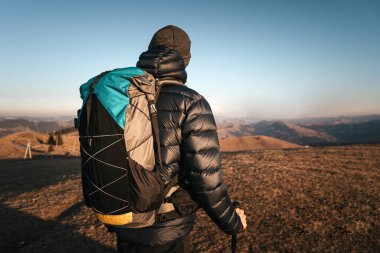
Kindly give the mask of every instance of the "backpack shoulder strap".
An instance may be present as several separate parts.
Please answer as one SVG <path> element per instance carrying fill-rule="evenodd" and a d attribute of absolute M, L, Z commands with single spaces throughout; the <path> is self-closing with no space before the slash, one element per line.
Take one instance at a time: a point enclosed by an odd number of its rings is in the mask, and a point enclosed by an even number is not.
<path fill-rule="evenodd" d="M 156 104 L 149 105 L 149 107 L 153 109 L 150 109 L 151 118 L 153 129 L 154 134 L 157 146 L 158 157 L 160 166 L 162 169 L 162 164 L 161 149 L 159 131 L 159 129 L 157 115 L 157 111 L 155 105 Z"/>
<path fill-rule="evenodd" d="M 154 139 L 155 137 L 156 148 L 158 155 L 158 162 L 161 168 L 162 166 L 161 146 L 160 143 L 159 130 L 157 116 L 156 101 L 158 96 L 159 90 L 158 82 L 156 81 L 152 75 L 144 71 L 144 75 L 135 76 L 131 78 L 131 83 L 139 90 L 144 93 L 147 100 L 149 109 L 150 117 L 153 129 Z"/>

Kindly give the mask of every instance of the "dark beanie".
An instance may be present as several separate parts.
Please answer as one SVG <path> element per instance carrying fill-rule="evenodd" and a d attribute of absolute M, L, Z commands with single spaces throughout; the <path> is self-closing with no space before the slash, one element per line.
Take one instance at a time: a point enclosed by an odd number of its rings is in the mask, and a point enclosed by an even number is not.
<path fill-rule="evenodd" d="M 182 29 L 172 25 L 167 26 L 162 28 L 157 31 L 153 36 L 149 45 L 148 50 L 156 47 L 163 46 L 175 50 L 183 59 L 186 66 L 188 65 L 191 56 L 190 51 L 191 42 L 189 37 L 187 33 Z"/>

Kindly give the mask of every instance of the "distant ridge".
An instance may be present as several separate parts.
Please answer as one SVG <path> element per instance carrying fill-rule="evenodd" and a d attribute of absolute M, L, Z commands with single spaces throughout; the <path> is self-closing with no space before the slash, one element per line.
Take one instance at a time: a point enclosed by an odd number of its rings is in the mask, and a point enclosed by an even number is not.
<path fill-rule="evenodd" d="M 334 145 L 357 144 L 367 144 L 380 143 L 380 115 L 373 115 L 332 117 L 318 118 L 311 118 L 288 120 L 275 120 L 253 121 L 248 118 L 222 118 L 221 121 L 217 121 L 219 138 L 222 139 L 231 137 L 252 136 L 262 135 L 271 137 L 289 142 L 294 144 L 315 146 Z M 57 120 L 47 121 L 45 117 L 41 122 L 36 118 L 29 118 L 25 119 L 17 117 L 0 117 L 0 137 L 19 132 L 26 131 L 33 131 L 45 133 L 50 133 L 62 130 L 62 133 L 77 132 L 73 128 L 73 120 L 68 117 L 62 117 Z"/>
<path fill-rule="evenodd" d="M 349 124 L 364 123 L 375 120 L 380 120 L 380 115 L 378 114 L 372 114 L 368 115 L 350 116 L 326 117 L 303 118 L 297 119 L 283 120 L 283 121 L 291 123 L 299 124 L 304 125 L 330 125 L 345 124 Z"/>
<path fill-rule="evenodd" d="M 234 123 L 226 122 L 218 122 L 218 132 L 220 138 L 245 136 L 254 135 L 262 135 L 271 137 L 302 145 L 318 146 L 329 145 L 356 144 L 367 144 L 380 143 L 380 119 L 372 119 L 377 118 L 377 114 L 372 116 L 357 117 L 351 120 L 341 118 L 334 121 L 328 121 L 327 123 L 311 124 L 298 124 L 290 122 L 286 122 L 277 120 L 271 121 L 262 121 L 255 123 L 245 124 L 247 123 L 240 123 L 236 120 Z M 352 121 L 356 123 L 348 123 Z"/>
<path fill-rule="evenodd" d="M 262 121 L 254 125 L 254 134 L 264 135 L 269 136 L 283 140 L 303 145 L 311 145 L 317 143 L 334 143 L 337 139 L 333 136 L 332 136 L 325 132 L 315 129 L 311 129 L 307 127 L 295 124 L 286 123 L 281 121 Z"/>
<path fill-rule="evenodd" d="M 380 120 L 372 120 L 367 122 L 361 123 L 342 124 L 326 125 L 315 125 L 309 126 L 309 128 L 329 134 L 330 136 L 334 136 L 336 140 L 335 143 L 340 144 L 352 144 L 375 143 L 380 143 Z"/>
<path fill-rule="evenodd" d="M 219 124 L 218 127 L 218 134 L 219 138 L 223 139 L 224 138 L 238 136 L 248 136 L 253 134 L 255 129 L 254 128 L 252 125 L 249 125 L 237 123 L 231 124 L 233 123 L 228 123 L 226 124 Z"/>
<path fill-rule="evenodd" d="M 2 119 L 4 120 L 0 120 L 0 137 L 3 136 L 14 133 L 31 130 L 34 131 L 46 133 L 50 133 L 61 129 L 70 126 L 71 122 L 66 122 L 68 123 L 63 122 L 59 123 L 54 121 L 33 121 L 25 119 Z"/>

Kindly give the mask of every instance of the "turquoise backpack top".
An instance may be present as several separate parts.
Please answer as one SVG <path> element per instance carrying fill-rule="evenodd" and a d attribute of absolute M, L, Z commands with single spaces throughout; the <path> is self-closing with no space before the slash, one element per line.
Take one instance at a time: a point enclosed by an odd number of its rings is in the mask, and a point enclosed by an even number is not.
<path fill-rule="evenodd" d="M 131 84 L 131 79 L 132 77 L 144 75 L 144 70 L 136 67 L 129 67 L 123 68 L 115 69 L 106 73 L 97 83 L 94 87 L 94 92 L 97 96 L 100 101 L 110 115 L 121 128 L 124 129 L 125 123 L 125 110 L 129 103 L 129 97 L 128 90 Z M 87 101 L 88 97 L 91 92 L 91 86 L 97 77 L 97 75 L 86 82 L 86 83 L 80 86 L 80 91 L 81 97 L 83 101 L 83 105 L 85 105 Z"/>

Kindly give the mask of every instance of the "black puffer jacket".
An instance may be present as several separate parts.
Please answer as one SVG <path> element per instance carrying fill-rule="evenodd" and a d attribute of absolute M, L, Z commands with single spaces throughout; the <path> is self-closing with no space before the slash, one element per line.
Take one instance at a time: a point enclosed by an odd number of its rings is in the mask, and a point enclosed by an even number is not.
<path fill-rule="evenodd" d="M 180 185 L 186 185 L 192 198 L 204 209 L 212 220 L 226 233 L 230 234 L 236 232 L 241 226 L 240 220 L 234 209 L 228 196 L 226 187 L 223 180 L 217 130 L 213 115 L 209 105 L 203 97 L 193 90 L 183 85 L 186 81 L 185 66 L 182 59 L 175 51 L 165 48 L 151 49 L 141 55 L 137 66 L 146 70 L 159 79 L 162 86 L 157 104 L 163 166 L 162 176 L 168 183 L 178 172 Z M 195 221 L 195 215 L 191 215 L 166 222 L 157 222 L 152 227 L 136 229 L 116 229 L 117 235 L 134 243 L 149 245 L 160 245 L 187 235 L 191 230 Z"/>

